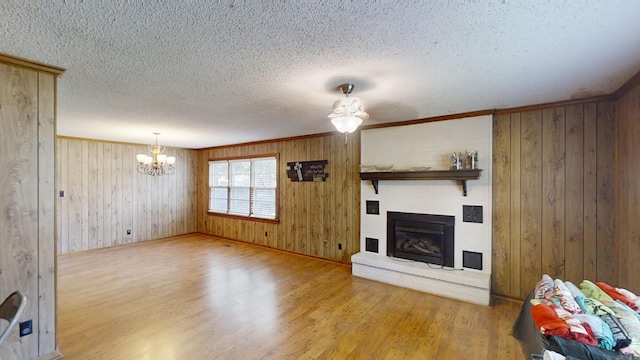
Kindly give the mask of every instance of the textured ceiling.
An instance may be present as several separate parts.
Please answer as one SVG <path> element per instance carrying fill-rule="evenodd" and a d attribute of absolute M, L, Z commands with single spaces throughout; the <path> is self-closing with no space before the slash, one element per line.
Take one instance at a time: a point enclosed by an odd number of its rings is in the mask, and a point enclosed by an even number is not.
<path fill-rule="evenodd" d="M 360 97 L 371 117 L 365 124 L 376 124 L 494 108 L 505 108 L 612 93 L 640 69 L 640 1 L 513 1 L 509 0 L 427 1 L 309 1 L 248 2 L 195 0 L 189 1 L 27 1 L 7 0 L 0 2 L 0 52 L 66 68 L 58 83 L 58 135 L 139 143 L 153 142 L 153 132 L 161 132 L 160 143 L 172 146 L 197 148 L 335 131 L 326 116 L 341 95 L 336 86 L 346 82 L 355 83 L 354 96 Z"/>

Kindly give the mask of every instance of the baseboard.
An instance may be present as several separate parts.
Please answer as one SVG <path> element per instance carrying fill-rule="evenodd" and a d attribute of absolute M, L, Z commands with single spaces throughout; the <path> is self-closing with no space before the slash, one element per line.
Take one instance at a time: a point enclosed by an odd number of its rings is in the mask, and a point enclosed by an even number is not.
<path fill-rule="evenodd" d="M 336 260 L 315 255 L 304 253 L 299 252 L 291 250 L 273 247 L 266 245 L 251 242 L 243 240 L 241 240 L 203 233 L 191 233 L 194 234 L 198 234 L 207 236 L 215 238 L 226 241 L 232 241 L 269 250 L 276 251 L 293 255 L 305 257 L 317 260 L 325 261 L 336 264 L 341 265 L 351 266 L 353 264 L 349 261 Z"/>

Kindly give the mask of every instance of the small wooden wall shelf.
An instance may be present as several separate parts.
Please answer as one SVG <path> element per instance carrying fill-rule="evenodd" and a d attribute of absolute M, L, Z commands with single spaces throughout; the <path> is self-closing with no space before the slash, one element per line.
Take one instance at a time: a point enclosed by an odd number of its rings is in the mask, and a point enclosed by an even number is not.
<path fill-rule="evenodd" d="M 462 170 L 441 170 L 406 172 L 393 171 L 389 172 L 364 172 L 360 173 L 361 180 L 370 180 L 374 188 L 376 194 L 378 194 L 378 181 L 381 180 L 455 180 L 460 181 L 463 191 L 463 195 L 467 197 L 467 186 L 466 181 L 478 179 L 482 170 L 478 169 L 466 169 Z"/>

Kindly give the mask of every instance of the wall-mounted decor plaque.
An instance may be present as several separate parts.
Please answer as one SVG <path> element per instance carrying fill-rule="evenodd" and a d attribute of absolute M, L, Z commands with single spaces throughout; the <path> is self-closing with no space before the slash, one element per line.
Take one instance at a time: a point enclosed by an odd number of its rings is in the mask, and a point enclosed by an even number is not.
<path fill-rule="evenodd" d="M 325 181 L 329 174 L 325 172 L 325 166 L 328 162 L 328 160 L 320 160 L 318 161 L 308 161 L 288 162 L 289 170 L 287 170 L 287 176 L 293 181 Z"/>

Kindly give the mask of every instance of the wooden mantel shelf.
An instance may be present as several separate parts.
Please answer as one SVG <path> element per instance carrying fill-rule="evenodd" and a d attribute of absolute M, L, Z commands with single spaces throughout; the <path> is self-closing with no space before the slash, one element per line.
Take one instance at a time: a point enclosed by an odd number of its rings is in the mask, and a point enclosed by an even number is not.
<path fill-rule="evenodd" d="M 478 179 L 482 170 L 478 169 L 466 169 L 462 170 L 438 170 L 407 172 L 392 171 L 390 172 L 364 172 L 360 173 L 361 180 L 370 180 L 374 188 L 376 194 L 378 194 L 378 181 L 381 180 L 455 180 L 460 181 L 463 189 L 463 195 L 467 197 L 467 188 L 466 181 Z"/>

